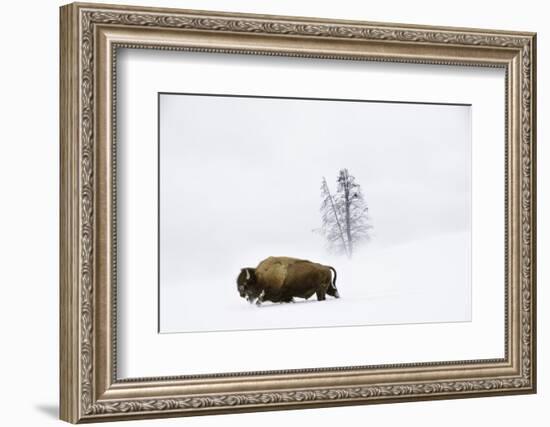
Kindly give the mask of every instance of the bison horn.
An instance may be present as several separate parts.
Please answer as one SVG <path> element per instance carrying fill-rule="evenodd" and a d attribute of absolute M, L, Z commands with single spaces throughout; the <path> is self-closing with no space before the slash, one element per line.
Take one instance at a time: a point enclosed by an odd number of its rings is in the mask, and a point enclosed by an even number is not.
<path fill-rule="evenodd" d="M 250 274 L 249 269 L 245 269 L 246 273 L 246 280 L 249 280 L 250 278 Z"/>

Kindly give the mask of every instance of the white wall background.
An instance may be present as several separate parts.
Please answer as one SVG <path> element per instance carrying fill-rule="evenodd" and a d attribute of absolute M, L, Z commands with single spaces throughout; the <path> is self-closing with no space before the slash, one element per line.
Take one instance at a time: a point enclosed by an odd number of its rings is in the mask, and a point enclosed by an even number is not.
<path fill-rule="evenodd" d="M 0 129 L 0 198 L 2 205 L 0 216 L 0 283 L 4 289 L 0 310 L 2 349 L 0 353 L 0 399 L 2 403 L 2 425 L 57 425 L 58 379 L 58 84 L 58 0 L 14 2 L 3 5 L 0 99 L 2 123 Z M 128 422 L 123 425 L 167 425 L 208 426 L 218 425 L 265 426 L 305 423 L 319 426 L 350 425 L 396 425 L 405 421 L 410 425 L 434 426 L 493 425 L 544 425 L 550 398 L 550 379 L 546 363 L 550 350 L 550 340 L 544 336 L 550 320 L 546 306 L 548 292 L 545 287 L 550 271 L 544 264 L 550 250 L 548 223 L 543 220 L 550 215 L 550 192 L 545 189 L 550 177 L 550 155 L 545 143 L 549 131 L 543 120 L 539 120 L 538 170 L 539 312 L 539 395 L 501 397 L 447 401 L 261 413 L 155 421 Z M 483 2 L 468 0 L 451 4 L 434 1 L 359 2 L 351 0 L 330 1 L 282 0 L 266 2 L 239 0 L 164 0 L 159 2 L 134 0 L 134 4 L 189 8 L 380 21 L 538 31 L 538 118 L 546 117 L 550 112 L 550 93 L 545 77 L 550 71 L 548 15 L 544 2 L 526 0 L 521 3 L 503 0 Z"/>

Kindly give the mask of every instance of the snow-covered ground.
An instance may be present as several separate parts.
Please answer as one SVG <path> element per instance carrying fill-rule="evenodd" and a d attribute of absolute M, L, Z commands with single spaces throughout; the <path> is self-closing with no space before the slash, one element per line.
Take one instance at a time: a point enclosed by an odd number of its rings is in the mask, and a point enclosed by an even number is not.
<path fill-rule="evenodd" d="M 266 303 L 259 307 L 250 304 L 238 296 L 235 280 L 238 268 L 229 279 L 226 273 L 217 278 L 210 272 L 208 287 L 199 283 L 172 283 L 161 288 L 161 332 L 196 332 L 230 330 L 319 327 L 411 323 L 471 321 L 470 233 L 464 232 L 444 234 L 391 246 L 379 247 L 376 243 L 368 244 L 354 255 L 352 261 L 340 256 L 330 256 L 320 253 L 318 258 L 311 256 L 311 260 L 334 266 L 338 273 L 337 286 L 342 297 L 338 300 L 327 295 L 327 300 L 319 302 L 314 296 L 308 300 L 297 299 L 295 303 L 280 304 Z M 213 287 L 211 280 L 220 282 Z"/>

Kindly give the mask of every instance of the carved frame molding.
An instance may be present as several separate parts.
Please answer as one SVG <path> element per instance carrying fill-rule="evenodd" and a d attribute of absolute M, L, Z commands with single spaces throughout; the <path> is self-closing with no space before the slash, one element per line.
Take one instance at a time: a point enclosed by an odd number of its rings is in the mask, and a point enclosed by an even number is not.
<path fill-rule="evenodd" d="M 61 419 L 75 422 L 215 413 L 461 397 L 506 393 L 532 393 L 536 390 L 535 243 L 536 230 L 535 213 L 535 33 L 525 33 L 327 20 L 84 4 L 71 4 L 61 8 L 61 217 L 60 344 Z M 507 195 L 506 230 L 507 254 L 506 356 L 503 360 L 465 361 L 373 367 L 361 367 L 217 375 L 201 378 L 212 388 L 210 393 L 196 393 L 186 387 L 187 377 L 151 378 L 122 381 L 116 379 L 116 190 L 113 179 L 116 162 L 113 137 L 116 124 L 116 51 L 118 47 L 145 48 L 402 62 L 505 67 L 507 72 Z M 238 381 L 250 383 L 271 374 L 274 378 L 273 387 L 250 391 L 250 386 L 239 391 Z M 364 374 L 364 381 L 342 386 L 330 378 L 348 374 Z M 285 378 L 302 381 L 298 387 L 284 387 Z M 180 43 L 176 38 L 193 36 L 193 40 Z M 225 391 L 229 379 L 234 391 Z"/>

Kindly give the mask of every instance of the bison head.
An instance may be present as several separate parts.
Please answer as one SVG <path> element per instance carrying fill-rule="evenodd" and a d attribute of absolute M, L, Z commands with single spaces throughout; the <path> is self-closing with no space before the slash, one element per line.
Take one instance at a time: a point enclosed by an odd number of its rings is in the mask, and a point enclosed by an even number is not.
<path fill-rule="evenodd" d="M 239 294 L 242 298 L 246 298 L 252 304 L 256 298 L 257 299 L 261 292 L 257 284 L 255 270 L 254 268 L 242 268 L 237 279 L 237 287 Z"/>

